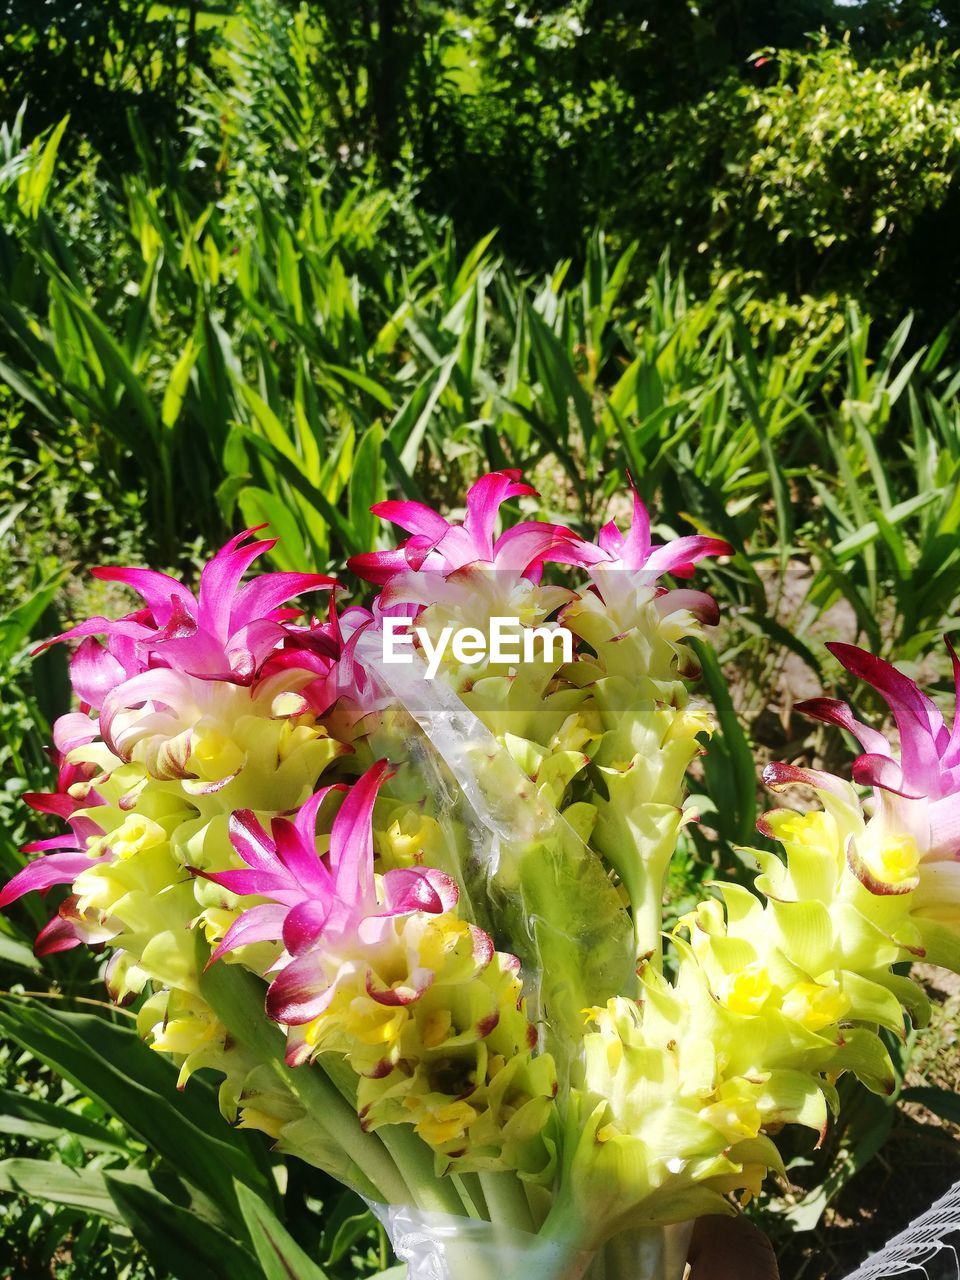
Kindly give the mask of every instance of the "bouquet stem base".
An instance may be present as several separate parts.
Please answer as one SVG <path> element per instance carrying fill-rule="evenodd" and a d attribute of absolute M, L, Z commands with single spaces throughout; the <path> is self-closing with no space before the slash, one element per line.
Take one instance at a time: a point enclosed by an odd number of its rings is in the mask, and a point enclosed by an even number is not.
<path fill-rule="evenodd" d="M 408 1280 L 554 1280 L 682 1280 L 692 1223 L 626 1232 L 612 1239 L 597 1254 L 580 1250 L 559 1240 L 543 1238 L 502 1224 L 419 1211 L 410 1207 L 373 1205 L 389 1235 L 398 1258 L 408 1266 Z"/>
<path fill-rule="evenodd" d="M 655 1227 L 621 1233 L 612 1239 L 598 1252 L 585 1275 L 585 1280 L 682 1280 L 693 1226 L 691 1221 L 663 1228 Z"/>

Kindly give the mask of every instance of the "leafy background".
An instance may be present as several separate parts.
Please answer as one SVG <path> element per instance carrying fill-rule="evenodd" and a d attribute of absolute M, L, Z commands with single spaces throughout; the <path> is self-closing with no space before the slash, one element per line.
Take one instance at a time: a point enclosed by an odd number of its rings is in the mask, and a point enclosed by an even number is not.
<path fill-rule="evenodd" d="M 187 573 L 237 526 L 268 521 L 279 536 L 276 567 L 335 568 L 384 537 L 367 508 L 389 492 L 455 509 L 469 481 L 486 467 L 522 466 L 542 493 L 536 511 L 590 529 L 623 493 L 628 469 L 666 534 L 695 528 L 728 538 L 737 555 L 707 576 L 725 612 L 715 659 L 704 653 L 704 679 L 722 727 L 692 784 L 704 821 L 675 860 L 670 907 L 679 913 L 713 876 L 743 875 L 737 844 L 755 840 L 758 765 L 772 756 L 839 765 L 844 744 L 793 715 L 793 703 L 820 690 L 850 696 L 822 642 L 859 640 L 949 694 L 938 636 L 956 627 L 960 563 L 960 351 L 956 332 L 960 135 L 960 7 L 953 1 L 578 0 L 574 2 L 382 0 L 163 5 L 136 0 L 0 0 L 0 873 L 22 866 L 21 843 L 46 832 L 19 797 L 49 785 L 49 724 L 69 703 L 63 653 L 28 659 L 33 644 L 79 616 L 127 607 L 117 589 L 83 575 L 91 562 L 149 562 Z M 0 920 L 0 1276 L 358 1278 L 391 1267 L 386 1241 L 360 1201 L 219 1119 L 211 1084 L 198 1077 L 178 1096 L 171 1068 L 136 1041 L 129 1014 L 104 1004 L 97 957 L 73 953 L 38 964 L 29 944 L 47 909 L 30 901 Z M 887 1101 L 847 1087 L 840 1121 L 822 1150 L 785 1146 L 791 1180 L 750 1209 L 775 1236 L 785 1277 L 839 1277 L 960 1175 L 956 988 L 945 988 L 931 1029 L 892 1046 L 903 1087 Z"/>

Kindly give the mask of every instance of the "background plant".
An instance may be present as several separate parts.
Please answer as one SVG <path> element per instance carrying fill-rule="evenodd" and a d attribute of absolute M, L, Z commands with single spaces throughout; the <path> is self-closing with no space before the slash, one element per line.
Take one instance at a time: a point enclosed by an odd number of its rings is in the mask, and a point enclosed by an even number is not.
<path fill-rule="evenodd" d="M 11 870 L 26 832 L 20 793 L 45 788 L 47 727 L 66 693 L 57 657 L 28 662 L 29 647 L 64 621 L 106 606 L 71 567 L 106 558 L 187 569 L 239 523 L 272 523 L 280 567 L 324 568 L 378 544 L 369 504 L 390 492 L 449 506 L 481 469 L 520 464 L 540 488 L 544 514 L 596 516 L 629 468 L 642 494 L 680 532 L 693 526 L 729 538 L 739 554 L 711 579 L 727 618 L 716 664 L 704 668 L 723 726 L 697 790 L 705 835 L 689 846 L 671 889 L 678 912 L 703 878 L 742 870 L 735 846 L 753 837 L 758 756 L 837 750 L 791 713 L 794 701 L 840 681 L 822 640 L 858 640 L 889 657 L 916 663 L 938 631 L 955 625 L 958 572 L 958 359 L 953 322 L 957 22 L 947 5 L 869 3 L 858 6 L 645 5 L 645 25 L 620 4 L 303 6 L 260 0 L 254 7 L 85 5 L 85 38 L 67 41 L 68 8 L 7 6 L 0 175 L 0 571 L 7 588 L 0 610 L 0 859 Z M 11 1199 L 16 1256 L 80 1268 L 110 1242 L 119 1269 L 152 1265 L 116 1217 L 81 1237 L 80 1216 Z M 92 967 L 34 966 L 23 929 L 0 935 L 3 988 L 52 989 L 75 1011 L 94 978 Z M 51 1067 L 11 1046 L 7 1087 L 104 1121 L 108 1111 L 82 1091 L 65 1096 Z M 831 1153 L 837 1194 L 903 1114 L 864 1115 L 851 1100 L 852 1143 Z M 290 1210 L 295 1236 L 313 1247 L 320 1192 L 304 1191 Z M 54 1148 L 7 1134 L 9 1158 L 38 1158 Z M 113 1169 L 148 1150 L 129 1138 Z"/>

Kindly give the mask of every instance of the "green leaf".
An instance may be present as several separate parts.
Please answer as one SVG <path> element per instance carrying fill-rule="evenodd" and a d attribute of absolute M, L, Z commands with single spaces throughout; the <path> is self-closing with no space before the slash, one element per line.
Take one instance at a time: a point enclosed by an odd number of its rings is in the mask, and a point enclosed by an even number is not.
<path fill-rule="evenodd" d="M 107 1127 L 89 1119 L 65 1105 L 53 1103 L 8 1090 L 0 1090 L 0 1133 L 25 1137 L 38 1141 L 56 1141 L 66 1133 L 76 1135 L 83 1147 L 92 1150 L 129 1150 L 129 1144 L 123 1135 L 114 1134 Z"/>
<path fill-rule="evenodd" d="M 324 363 L 321 367 L 321 371 L 325 374 L 331 375 L 337 380 L 349 383 L 363 391 L 389 412 L 394 409 L 394 401 L 390 394 L 378 383 L 369 377 L 346 367 L 328 363 Z"/>
<path fill-rule="evenodd" d="M 0 617 L 0 665 L 9 662 L 30 640 L 37 624 L 54 599 L 63 583 L 73 570 L 72 563 L 59 568 L 37 587 L 18 605 Z"/>
<path fill-rule="evenodd" d="M 26 374 L 3 360 L 0 360 L 0 379 L 4 382 L 22 399 L 31 405 L 52 424 L 58 424 L 59 419 L 56 405 L 41 388 L 41 386 Z"/>
<path fill-rule="evenodd" d="M 308 1256 L 294 1240 L 265 1203 L 239 1182 L 235 1188 L 242 1215 L 266 1280 L 327 1280 L 326 1274 Z"/>
<path fill-rule="evenodd" d="M 556 431 L 566 443 L 569 435 L 568 416 L 568 402 L 572 402 L 586 447 L 590 448 L 595 430 L 593 407 L 589 395 L 581 383 L 576 371 L 571 354 L 559 340 L 533 305 L 526 301 L 526 317 L 531 337 L 535 363 Z"/>
<path fill-rule="evenodd" d="M 350 555 L 355 554 L 362 550 L 350 524 L 321 491 L 303 477 L 294 463 L 271 445 L 269 441 L 260 437 L 246 427 L 236 428 L 237 435 L 262 456 L 283 480 L 321 514 L 335 533 L 343 549 Z"/>
<path fill-rule="evenodd" d="M 352 1250 L 356 1242 L 375 1228 L 376 1219 L 371 1211 L 364 1208 L 355 1195 L 346 1190 L 332 1205 L 325 1204 L 323 1240 L 324 1257 L 327 1265 L 334 1266 Z"/>
<path fill-rule="evenodd" d="M 277 546 L 270 552 L 270 558 L 283 570 L 306 571 L 323 567 L 314 563 L 315 557 L 309 554 L 295 515 L 279 496 L 259 487 L 247 485 L 240 489 L 237 499 L 246 527 L 253 527 L 264 524 L 268 525 L 268 533 L 278 539 Z M 326 561 L 327 547 L 319 549 L 321 558 Z"/>
<path fill-rule="evenodd" d="M 32 163 L 20 176 L 18 183 L 18 202 L 21 210 L 28 218 L 37 219 L 53 176 L 58 150 L 69 119 L 68 115 L 61 119 L 41 147 L 41 140 L 37 139 L 33 145 Z"/>
<path fill-rule="evenodd" d="M 286 1066 L 284 1034 L 263 1012 L 263 985 L 255 976 L 235 965 L 216 964 L 201 974 L 201 992 L 235 1040 L 249 1050 L 274 1072 L 280 1084 L 291 1092 L 315 1120 L 318 1134 L 323 1134 L 327 1145 L 316 1153 L 317 1161 L 341 1180 L 370 1198 L 390 1201 L 403 1199 L 407 1191 L 380 1135 L 362 1132 L 354 1105 L 344 1099 L 323 1068 L 316 1064 L 304 1069 Z M 429 1150 L 413 1135 L 425 1152 Z"/>
<path fill-rule="evenodd" d="M 42 967 L 27 944 L 9 936 L 4 932 L 0 930 L 0 961 L 7 963 L 32 972 L 39 972 Z"/>
<path fill-rule="evenodd" d="M 837 543 L 833 549 L 833 557 L 837 564 L 844 564 L 880 537 L 881 529 L 876 520 L 864 520 L 854 533 Z M 886 518 L 888 526 L 895 527 L 932 503 L 940 496 L 936 490 L 918 494 L 890 508 Z"/>
<path fill-rule="evenodd" d="M 349 507 L 350 519 L 358 542 L 362 544 L 365 550 L 372 550 L 375 544 L 375 533 L 379 522 L 369 509 L 384 496 L 384 464 L 382 456 L 383 430 L 379 423 L 374 423 L 363 435 L 357 446 L 353 467 L 349 483 Z"/>
<path fill-rule="evenodd" d="M 864 1094 L 853 1111 L 855 1122 L 848 1125 L 843 1137 L 843 1142 L 823 1182 L 798 1201 L 784 1209 L 782 1216 L 798 1232 L 811 1231 L 816 1227 L 826 1208 L 852 1178 L 871 1161 L 887 1140 L 896 1111 L 888 1099 Z"/>
<path fill-rule="evenodd" d="M 396 414 L 388 429 L 390 440 L 399 457 L 403 469 L 411 474 L 415 471 L 424 434 L 438 400 L 448 382 L 457 362 L 458 351 L 454 350 L 446 359 L 427 372 Z"/>
<path fill-rule="evenodd" d="M 784 476 L 777 450 L 773 446 L 766 416 L 756 393 L 760 380 L 752 339 L 739 317 L 735 317 L 734 323 L 744 364 L 733 361 L 732 368 L 751 421 L 754 427 L 761 452 L 767 467 L 774 505 L 782 572 L 786 569 L 793 537 L 793 505 Z"/>
<path fill-rule="evenodd" d="M 161 409 L 161 424 L 168 430 L 174 427 L 179 417 L 189 382 L 198 353 L 198 345 L 193 337 L 189 337 L 172 370 L 164 394 Z"/>
<path fill-rule="evenodd" d="M 898 1097 L 902 1101 L 919 1103 L 941 1118 L 960 1126 L 960 1093 L 935 1086 L 916 1086 L 902 1090 Z"/>
<path fill-rule="evenodd" d="M 243 1135 L 229 1128 L 218 1112 L 215 1092 L 204 1082 L 195 1079 L 183 1093 L 176 1090 L 176 1072 L 172 1065 L 144 1045 L 132 1027 L 115 1025 L 98 1016 L 43 1009 L 5 997 L 0 1003 L 0 1030 L 60 1074 L 126 1124 L 129 1129 L 230 1215 L 238 1213 L 232 1182 L 235 1177 L 269 1196 L 273 1189 L 264 1168 L 265 1159 Z"/>
<path fill-rule="evenodd" d="M 0 1161 L 0 1192 L 21 1195 L 36 1202 L 57 1204 L 117 1221 L 123 1220 L 102 1174 L 94 1169 L 72 1169 L 67 1166 L 44 1159 L 15 1158 Z"/>
<path fill-rule="evenodd" d="M 185 1206 L 173 1202 L 148 1182 L 126 1173 L 105 1173 L 103 1180 L 119 1218 L 127 1224 L 160 1274 L 171 1274 L 179 1280 L 262 1280 L 262 1270 L 250 1257 L 248 1251 L 231 1236 Z"/>
<path fill-rule="evenodd" d="M 144 445 L 148 442 L 160 450 L 160 434 L 158 418 L 145 388 L 125 353 L 87 299 L 79 294 L 67 281 L 55 278 L 50 281 L 51 296 L 60 302 L 83 337 L 89 352 L 94 353 L 102 369 L 101 391 L 106 397 L 104 407 L 110 417 L 106 424 L 144 462 Z M 125 394 L 135 415 L 134 420 L 130 421 L 122 403 Z"/>
<path fill-rule="evenodd" d="M 709 693 L 717 713 L 723 740 L 732 770 L 735 792 L 733 797 L 736 838 L 740 843 L 749 843 L 753 836 L 757 814 L 757 768 L 749 742 L 732 703 L 727 682 L 723 675 L 715 653 L 710 645 L 695 641 L 691 643 L 697 655 Z"/>

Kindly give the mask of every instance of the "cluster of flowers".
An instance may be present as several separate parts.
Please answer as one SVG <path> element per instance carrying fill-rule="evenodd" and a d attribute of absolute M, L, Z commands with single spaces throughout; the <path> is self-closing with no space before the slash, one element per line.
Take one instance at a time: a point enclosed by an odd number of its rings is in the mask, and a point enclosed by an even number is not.
<path fill-rule="evenodd" d="M 513 472 L 493 472 L 472 487 L 461 523 L 414 502 L 384 502 L 374 509 L 409 535 L 397 549 L 354 558 L 350 568 L 379 589 L 371 608 L 336 609 L 336 582 L 319 574 L 245 573 L 274 543 L 239 534 L 204 567 L 197 596 L 177 580 L 145 569 L 94 570 L 139 592 L 144 607 L 116 621 L 94 617 L 57 638 L 78 641 L 70 671 L 81 708 L 57 722 L 58 791 L 28 801 L 67 823 L 68 833 L 27 847 L 38 854 L 0 893 L 2 907 L 31 890 L 71 889 L 36 942 L 39 955 L 83 944 L 107 948 L 106 982 L 116 1001 L 137 1001 L 141 1034 L 180 1063 L 181 1084 L 201 1066 L 221 1072 L 223 1112 L 376 1198 L 479 1211 L 588 1252 L 637 1223 L 668 1223 L 732 1209 L 731 1192 L 749 1196 L 781 1161 L 772 1136 L 787 1122 L 823 1131 L 845 1070 L 876 1091 L 893 1088 L 893 1071 L 878 1031 L 925 1018 L 924 993 L 892 966 L 918 956 L 960 971 L 960 725 L 948 730 L 934 704 L 893 668 L 849 646 L 833 647 L 842 664 L 881 691 L 898 722 L 901 755 L 839 702 L 816 699 L 804 711 L 856 733 L 864 747 L 852 780 L 873 790 L 865 805 L 854 785 L 820 772 L 770 765 L 765 780 L 775 789 L 803 782 L 822 804 L 808 813 L 774 809 L 761 824 L 787 856 L 758 852 L 757 893 L 728 884 L 683 919 L 670 940 L 672 978 L 664 974 L 661 908 L 667 866 L 686 822 L 684 774 L 711 734 L 710 710 L 688 690 L 697 667 L 692 641 L 717 617 L 709 595 L 661 583 L 730 548 L 705 536 L 653 544 L 648 514 L 635 494 L 628 531 L 608 523 L 592 543 L 559 525 L 523 520 L 496 536 L 502 503 L 534 494 Z M 416 672 L 386 672 L 375 659 L 384 618 L 400 616 L 432 635 L 509 616 L 541 637 L 519 664 L 463 663 L 446 654 L 435 699 Z M 577 638 L 572 663 L 541 641 L 543 629 L 562 624 Z M 295 596 L 328 590 L 330 607 L 319 619 L 289 606 Z M 285 1066 L 258 1029 L 282 1028 Z M 447 750 L 450 695 L 457 701 L 456 750 Z"/>

